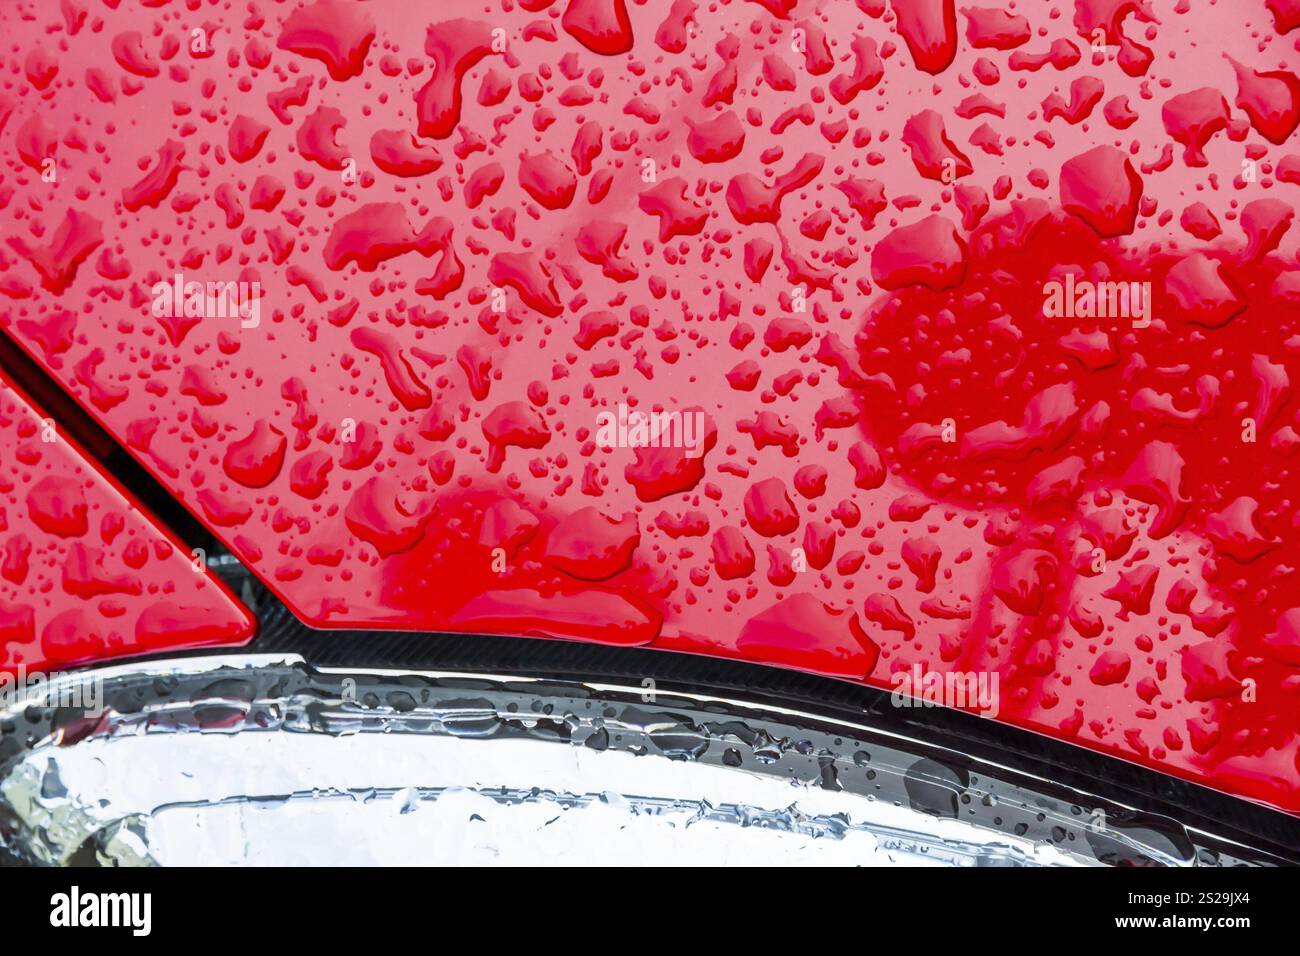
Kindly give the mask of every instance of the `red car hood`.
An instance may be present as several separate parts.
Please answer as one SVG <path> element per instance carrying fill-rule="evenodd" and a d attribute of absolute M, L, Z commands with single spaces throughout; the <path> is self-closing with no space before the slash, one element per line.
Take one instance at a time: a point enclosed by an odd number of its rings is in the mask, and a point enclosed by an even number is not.
<path fill-rule="evenodd" d="M 523 0 L 466 7 L 464 18 L 400 0 L 241 5 L 239 15 L 193 2 L 6 3 L 0 89 L 0 327 L 302 619 L 313 626 L 533 635 L 660 648 L 777 664 L 924 696 L 929 674 L 996 677 L 995 717 L 1294 812 L 1300 810 L 1300 606 L 1294 378 L 1300 358 L 1292 200 L 1300 159 L 1288 152 L 1300 113 L 1294 3 L 1097 0 L 955 10 L 951 0 L 624 3 L 620 0 Z M 31 570 L 0 577 L 0 658 L 7 667 L 81 663 L 157 647 L 247 640 L 252 620 L 67 442 L 40 443 L 41 414 L 7 391 L 0 422 L 0 552 Z"/>

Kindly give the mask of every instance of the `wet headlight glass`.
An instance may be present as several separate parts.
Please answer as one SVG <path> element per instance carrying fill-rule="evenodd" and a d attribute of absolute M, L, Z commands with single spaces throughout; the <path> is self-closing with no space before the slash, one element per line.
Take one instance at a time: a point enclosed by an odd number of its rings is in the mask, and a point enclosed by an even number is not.
<path fill-rule="evenodd" d="M 645 688 L 486 675 L 319 670 L 288 654 L 166 660 L 107 668 L 80 675 L 103 683 L 96 713 L 29 700 L 4 712 L 0 754 L 0 843 L 15 860 L 37 864 L 170 865 L 677 864 L 728 865 L 799 864 L 991 866 L 1192 865 L 1198 859 L 1192 839 L 1178 824 L 1083 799 L 1065 799 L 1030 780 L 894 734 L 719 697 L 656 693 Z"/>

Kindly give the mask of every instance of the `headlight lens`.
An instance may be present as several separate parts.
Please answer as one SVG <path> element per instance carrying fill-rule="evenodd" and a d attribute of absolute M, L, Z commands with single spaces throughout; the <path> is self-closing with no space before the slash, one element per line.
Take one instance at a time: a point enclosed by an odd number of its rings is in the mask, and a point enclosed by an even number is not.
<path fill-rule="evenodd" d="M 28 703 L 5 713 L 0 775 L 0 842 L 18 859 L 45 864 L 616 864 L 1088 865 L 1100 862 L 1189 865 L 1196 850 L 1180 827 L 1045 794 L 956 755 L 868 728 L 716 697 L 655 693 L 640 688 L 482 675 L 315 670 L 292 656 L 248 655 L 156 661 L 88 672 L 103 683 L 102 714 Z"/>

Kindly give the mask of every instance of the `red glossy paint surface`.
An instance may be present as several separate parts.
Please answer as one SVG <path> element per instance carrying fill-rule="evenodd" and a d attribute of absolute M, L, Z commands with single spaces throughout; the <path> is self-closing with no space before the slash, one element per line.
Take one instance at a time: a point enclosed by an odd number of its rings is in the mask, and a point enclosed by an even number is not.
<path fill-rule="evenodd" d="M 1300 281 L 1291 221 L 1300 157 L 1292 152 L 1300 99 L 1291 8 L 1252 0 L 1042 3 L 957 8 L 943 1 L 624 3 L 619 0 L 487 1 L 442 14 L 412 3 L 7 4 L 0 93 L 3 326 L 306 620 L 315 625 L 537 634 L 739 657 L 888 685 L 899 670 L 997 671 L 1001 718 L 1291 810 L 1300 810 L 1300 600 L 1295 471 Z M 707 415 L 706 454 L 599 446 L 596 415 L 619 405 Z M 193 280 L 261 282 L 261 323 L 151 315 L 151 285 L 180 271 Z M 1046 317 L 1043 284 L 1066 275 L 1152 283 L 1152 320 Z"/>
<path fill-rule="evenodd" d="M 196 572 L 189 554 L 104 475 L 11 382 L 0 375 L 0 580 L 0 669 L 12 674 L 55 671 L 91 661 L 163 650 L 244 643 L 255 633 L 255 619 L 200 565 Z"/>

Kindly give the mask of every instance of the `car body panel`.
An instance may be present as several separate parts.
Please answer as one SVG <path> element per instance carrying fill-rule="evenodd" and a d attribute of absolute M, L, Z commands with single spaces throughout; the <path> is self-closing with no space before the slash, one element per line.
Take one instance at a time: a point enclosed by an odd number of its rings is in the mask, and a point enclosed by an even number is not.
<path fill-rule="evenodd" d="M 257 621 L 197 559 L 105 473 L 6 377 L 0 379 L 0 518 L 0 672 L 25 677 L 107 659 L 208 646 L 239 646 L 252 639 Z"/>
<path fill-rule="evenodd" d="M 998 678 L 995 717 L 1295 812 L 1300 810 L 1300 618 L 1296 572 L 1295 242 L 1287 233 L 1296 164 L 1285 157 L 1299 106 L 1291 42 L 1262 4 L 1080 3 L 1015 12 L 955 9 L 945 0 L 626 5 L 620 0 L 486 4 L 457 16 L 412 3 L 252 5 L 240 18 L 186 5 L 8 4 L 2 105 L 4 330 L 303 620 L 315 627 L 540 635 L 731 657 L 925 693 L 926 675 Z M 1090 281 L 1150 282 L 1150 315 L 1045 314 L 1045 291 L 1068 267 Z M 262 297 L 245 314 L 187 315 L 173 291 L 179 281 L 257 283 Z M 652 448 L 627 419 L 640 409 L 699 430 Z"/>

